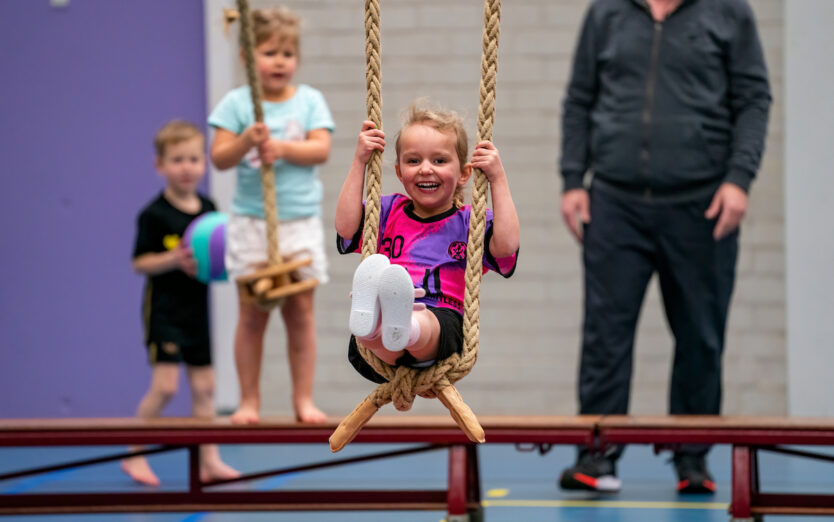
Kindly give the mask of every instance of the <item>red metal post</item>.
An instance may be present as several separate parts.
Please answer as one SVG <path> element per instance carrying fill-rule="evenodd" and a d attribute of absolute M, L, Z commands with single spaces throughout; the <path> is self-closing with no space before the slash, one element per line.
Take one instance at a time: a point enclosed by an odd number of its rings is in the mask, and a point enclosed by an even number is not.
<path fill-rule="evenodd" d="M 479 470 L 478 451 L 478 446 L 474 444 L 466 445 L 467 465 L 467 501 L 471 504 L 475 504 L 480 505 L 481 501 L 481 490 Z"/>
<path fill-rule="evenodd" d="M 737 445 L 733 447 L 732 456 L 732 499 L 730 509 L 731 514 L 733 518 L 751 518 L 751 464 L 750 447 Z"/>
<path fill-rule="evenodd" d="M 448 501 L 448 514 L 450 518 L 456 516 L 464 516 L 467 512 L 467 451 L 466 446 L 460 445 L 454 445 L 449 447 L 448 491 L 447 497 Z"/>
<path fill-rule="evenodd" d="M 200 475 L 200 446 L 193 444 L 188 446 L 189 462 L 189 492 L 192 494 L 199 494 L 202 487 Z"/>

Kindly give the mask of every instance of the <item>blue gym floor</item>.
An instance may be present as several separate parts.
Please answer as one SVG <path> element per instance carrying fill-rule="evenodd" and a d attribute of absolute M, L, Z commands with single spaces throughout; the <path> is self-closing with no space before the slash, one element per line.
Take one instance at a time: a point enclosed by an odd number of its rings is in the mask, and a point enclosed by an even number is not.
<path fill-rule="evenodd" d="M 618 466 L 624 489 L 618 494 L 601 496 L 585 493 L 568 493 L 557 489 L 555 481 L 562 468 L 572 462 L 575 453 L 571 447 L 558 446 L 542 457 L 536 452 L 518 452 L 513 445 L 489 444 L 479 448 L 483 500 L 486 522 L 609 522 L 678 521 L 685 522 L 728 521 L 727 506 L 730 499 L 730 449 L 726 446 L 715 447 L 708 458 L 718 486 L 716 495 L 678 495 L 674 490 L 675 476 L 667 454 L 655 456 L 649 446 L 630 446 Z M 446 484 L 447 452 L 438 451 L 269 478 L 236 487 L 260 490 L 283 489 L 398 489 L 411 488 L 444 489 Z M 365 512 L 182 513 L 170 514 L 124 514 L 0 517 L 3 521 L 48 522 L 92 521 L 97 522 L 196 522 L 265 521 L 290 522 L 326 521 L 352 522 L 356 521 L 441 522 L 446 514 L 439 511 L 374 511 Z M 243 472 L 254 472 L 401 448 L 407 446 L 353 444 L 334 457 L 325 444 L 315 445 L 272 445 L 222 446 L 221 453 L 226 461 Z M 1 493 L 88 491 L 134 491 L 141 488 L 121 473 L 117 463 L 107 463 L 85 468 L 73 469 L 0 483 Z M 834 464 L 762 452 L 760 458 L 763 491 L 834 493 Z M 26 468 L 116 453 L 122 448 L 112 447 L 68 448 L 0 448 L 0 473 Z M 152 467 L 163 482 L 163 490 L 187 488 L 185 451 L 148 457 Z M 773 516 L 766 519 L 781 522 L 830 520 L 834 517 Z M 830 448 L 823 448 L 829 454 L 834 453 Z"/>

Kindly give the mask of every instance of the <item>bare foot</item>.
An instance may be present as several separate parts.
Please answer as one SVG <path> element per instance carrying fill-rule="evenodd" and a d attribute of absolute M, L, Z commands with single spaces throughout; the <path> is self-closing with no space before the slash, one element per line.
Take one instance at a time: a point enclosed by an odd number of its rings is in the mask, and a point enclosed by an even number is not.
<path fill-rule="evenodd" d="M 327 415 L 316 407 L 312 402 L 303 404 L 295 405 L 295 412 L 296 418 L 299 422 L 315 424 L 318 424 L 327 422 Z"/>
<path fill-rule="evenodd" d="M 259 414 L 257 409 L 250 407 L 241 405 L 231 417 L 231 422 L 234 424 L 257 424 L 259 421 Z"/>
<path fill-rule="evenodd" d="M 159 486 L 160 482 L 158 478 L 151 469 L 147 461 L 144 457 L 134 457 L 121 461 L 121 469 L 136 482 L 148 486 Z"/>
<path fill-rule="evenodd" d="M 216 460 L 206 461 L 201 463 L 200 472 L 200 480 L 203 482 L 208 482 L 216 480 L 223 480 L 237 478 L 241 476 L 240 472 L 231 467 L 217 458 Z"/>

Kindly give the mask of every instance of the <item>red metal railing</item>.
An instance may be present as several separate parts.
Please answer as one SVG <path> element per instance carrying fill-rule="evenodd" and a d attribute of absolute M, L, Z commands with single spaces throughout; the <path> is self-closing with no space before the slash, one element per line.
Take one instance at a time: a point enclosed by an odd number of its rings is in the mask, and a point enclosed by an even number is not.
<path fill-rule="evenodd" d="M 85 512 L 182 512 L 205 510 L 243 511 L 281 510 L 362 510 L 409 509 L 446 510 L 451 517 L 480 512 L 480 484 L 477 450 L 450 419 L 410 417 L 393 421 L 383 418 L 371 423 L 360 432 L 353 443 L 422 443 L 417 447 L 344 459 L 334 459 L 287 468 L 253 473 L 237 479 L 202 483 L 199 477 L 199 445 L 206 444 L 326 443 L 335 425 L 303 425 L 290 420 L 266 422 L 252 426 L 233 426 L 224 421 L 196 421 L 192 419 L 160 419 L 152 421 L 106 419 L 25 421 L 0 421 L 0 446 L 58 446 L 163 444 L 162 448 L 139 452 L 145 454 L 186 449 L 189 453 L 189 486 L 187 491 L 167 492 L 121 492 L 0 495 L 0 514 L 17 514 Z M 218 486 L 294 472 L 338 466 L 435 450 L 449 450 L 448 483 L 443 490 L 391 490 L 231 491 L 217 490 Z M 481 418 L 489 442 L 543 444 L 594 444 L 594 428 L 599 417 L 542 418 Z M 132 454 L 131 452 L 6 473 L 0 480 L 117 460 Z"/>
<path fill-rule="evenodd" d="M 480 512 L 480 482 L 477 451 L 449 418 L 401 416 L 375 419 L 359 433 L 353 443 L 419 443 L 416 447 L 344 459 L 334 459 L 299 466 L 253 473 L 239 479 L 202 483 L 199 477 L 199 444 L 263 444 L 326 443 L 336 424 L 306 425 L 290 420 L 274 420 L 251 426 L 234 426 L 223 420 L 203 421 L 192 419 L 85 419 L 0 421 L 0 446 L 164 445 L 140 453 L 146 454 L 185 449 L 189 452 L 189 490 L 175 492 L 10 494 L 0 495 L 0 514 L 91 512 L 156 512 L 214 510 L 235 511 L 286 510 L 319 510 L 446 509 L 451 517 Z M 764 493 L 759 490 L 758 452 L 767 449 L 798 457 L 834 461 L 832 456 L 780 447 L 785 444 L 834 446 L 834 419 L 774 419 L 712 416 L 676 417 L 581 416 L 577 417 L 481 417 L 488 443 L 510 443 L 524 445 L 582 444 L 599 450 L 610 444 L 653 444 L 660 447 L 681 444 L 733 444 L 731 515 L 740 519 L 765 514 L 834 515 L 834 494 Z M 217 486 L 271 476 L 437 450 L 448 450 L 448 484 L 444 490 L 224 491 Z M 10 472 L 0 475 L 1 480 L 118 460 L 131 454 L 118 454 Z"/>

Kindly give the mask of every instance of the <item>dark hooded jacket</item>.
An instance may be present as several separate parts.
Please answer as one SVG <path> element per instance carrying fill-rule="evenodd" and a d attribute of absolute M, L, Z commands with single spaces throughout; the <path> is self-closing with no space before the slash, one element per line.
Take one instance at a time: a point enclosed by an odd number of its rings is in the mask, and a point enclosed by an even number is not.
<path fill-rule="evenodd" d="M 575 53 L 572 74 L 564 102 L 561 168 L 565 190 L 582 187 L 584 173 L 591 169 L 594 181 L 629 192 L 647 196 L 701 195 L 727 180 L 747 190 L 757 171 L 763 151 L 771 96 L 763 54 L 752 11 L 746 0 L 685 0 L 662 22 L 654 21 L 645 0 L 594 0 L 587 13 Z"/>

